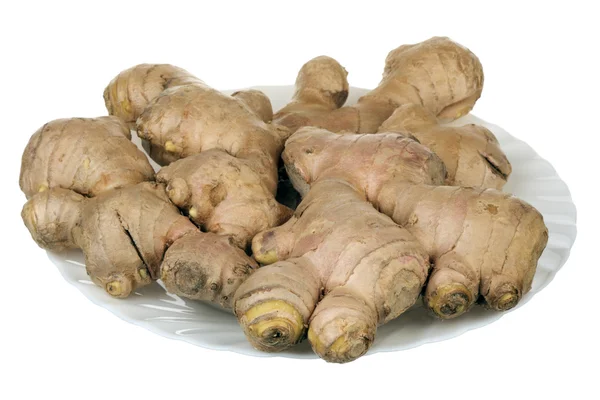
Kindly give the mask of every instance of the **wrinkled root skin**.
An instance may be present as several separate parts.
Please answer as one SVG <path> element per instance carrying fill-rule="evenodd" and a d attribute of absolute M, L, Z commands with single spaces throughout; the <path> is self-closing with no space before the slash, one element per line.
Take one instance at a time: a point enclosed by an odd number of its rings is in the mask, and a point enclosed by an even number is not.
<path fill-rule="evenodd" d="M 257 263 L 232 243 L 231 238 L 210 233 L 195 232 L 191 233 L 176 241 L 166 251 L 161 267 L 161 279 L 169 292 L 189 299 L 213 302 L 227 309 L 231 309 L 234 294 L 238 288 L 258 267 Z"/>
<path fill-rule="evenodd" d="M 336 135 L 321 129 L 307 127 L 298 131 L 287 141 L 283 156 L 289 176 L 295 188 L 302 194 L 310 193 L 314 184 L 326 179 L 336 179 L 351 183 L 362 191 L 374 206 L 412 234 L 426 250 L 434 266 L 425 291 L 425 305 L 436 315 L 444 319 L 455 318 L 469 310 L 479 298 L 487 307 L 501 311 L 514 307 L 531 286 L 538 260 L 548 240 L 548 232 L 541 214 L 530 205 L 508 194 L 492 189 L 480 189 L 450 186 L 441 186 L 445 180 L 444 164 L 428 148 L 401 134 L 395 133 L 382 133 L 370 135 Z M 270 260 L 277 257 L 283 248 L 281 243 L 270 238 L 264 238 L 265 248 L 257 248 L 258 256 Z"/>
<path fill-rule="evenodd" d="M 135 123 L 138 118 L 151 100 L 155 98 L 166 89 L 189 84 L 203 84 L 200 80 L 183 69 L 167 64 L 141 64 L 120 72 L 105 88 L 103 95 L 106 108 L 110 115 L 113 115 L 128 123 Z"/>
<path fill-rule="evenodd" d="M 420 105 L 409 104 L 400 106 L 381 126 L 377 132 L 396 132 L 406 136 L 410 135 L 439 156 L 446 166 L 448 173 L 446 184 L 456 186 L 501 189 L 506 183 L 512 171 L 511 165 L 499 145 L 497 138 L 485 127 L 472 124 L 456 127 L 441 126 L 434 115 Z"/>
<path fill-rule="evenodd" d="M 308 321 L 321 294 L 321 287 L 315 267 L 308 259 L 303 257 L 282 261 L 259 269 L 240 286 L 235 295 L 234 306 L 234 311 L 250 343 L 256 348 L 262 351 L 277 352 L 284 350 L 297 343 L 305 336 L 305 331 L 308 325 Z M 293 290 L 288 289 L 293 286 Z"/>
<path fill-rule="evenodd" d="M 444 37 L 434 37 L 418 44 L 401 46 L 391 51 L 386 59 L 383 77 L 378 87 L 361 97 L 355 105 L 340 108 L 346 99 L 348 86 L 346 70 L 333 59 L 321 56 L 307 62 L 300 70 L 296 82 L 296 91 L 291 102 L 276 113 L 274 119 L 277 123 L 287 126 L 293 132 L 305 126 L 310 126 L 327 129 L 333 132 L 356 133 L 375 133 L 384 121 L 390 117 L 396 108 L 405 104 L 420 104 L 443 122 L 452 121 L 469 112 L 481 94 L 483 87 L 483 70 L 480 62 L 474 54 L 464 47 Z"/>
<path fill-rule="evenodd" d="M 117 118 L 105 116 L 97 118 L 73 118 L 50 121 L 33 134 L 23 153 L 21 167 L 19 184 L 28 199 L 40 192 L 54 188 L 70 189 L 82 195 L 90 197 L 96 196 L 106 191 L 153 180 L 154 172 L 146 156 L 132 142 L 128 126 Z"/>
<path fill-rule="evenodd" d="M 171 204 L 165 194 L 164 186 L 153 183 L 146 182 L 120 189 L 108 191 L 93 198 L 86 198 L 70 190 L 56 188 L 41 192 L 31 198 L 23 208 L 22 217 L 34 240 L 43 248 L 51 250 L 60 250 L 68 248 L 80 248 L 84 253 L 87 272 L 93 282 L 102 287 L 113 297 L 124 298 L 130 295 L 135 289 L 149 284 L 159 277 L 159 270 L 165 250 L 175 241 L 189 233 L 198 232 L 197 228 Z"/>
<path fill-rule="evenodd" d="M 287 348 L 299 342 L 304 331 L 303 319 L 299 312 L 291 305 L 281 300 L 271 300 L 255 305 L 243 314 L 240 320 L 245 332 L 251 343 L 256 349 L 267 352 L 278 352 Z"/>
<path fill-rule="evenodd" d="M 285 141 L 291 133 L 286 127 L 270 123 L 274 115 L 270 101 L 264 93 L 253 89 L 238 91 L 230 96 L 213 89 L 183 69 L 168 64 L 141 64 L 122 72 L 110 82 L 103 94 L 109 114 L 118 116 L 128 123 L 133 122 L 148 154 L 163 167 L 156 176 L 156 181 L 164 185 L 164 195 L 196 225 L 208 234 L 186 236 L 167 250 L 160 273 L 169 291 L 187 298 L 212 301 L 230 309 L 233 295 L 237 288 L 258 265 L 243 253 L 258 232 L 283 223 L 292 215 L 292 210 L 276 202 L 278 160 Z M 152 268 L 150 272 L 154 278 L 159 269 Z"/>
<path fill-rule="evenodd" d="M 351 131 L 356 126 L 356 115 L 355 110 L 350 110 L 342 115 L 338 112 L 340 107 L 344 104 L 347 98 L 349 89 L 347 78 L 347 72 L 335 59 L 325 56 L 319 56 L 309 61 L 303 65 L 298 74 L 295 85 L 296 89 L 291 102 L 274 115 L 274 122 L 287 127 L 293 132 L 304 126 L 326 127 L 338 131 Z"/>
<path fill-rule="evenodd" d="M 243 249 L 248 247 L 253 237 L 259 232 L 285 222 L 291 215 L 293 211 L 275 201 L 275 196 L 265 184 L 262 176 L 255 171 L 252 164 L 245 160 L 236 158 L 221 150 L 213 149 L 179 160 L 160 170 L 157 175 L 157 181 L 165 184 L 168 197 L 177 207 L 187 213 L 191 220 L 204 230 L 223 235 L 230 235 L 237 246 Z"/>
<path fill-rule="evenodd" d="M 166 184 L 169 198 L 203 230 L 232 237 L 237 247 L 248 249 L 252 237 L 259 232 L 282 223 L 291 216 L 291 210 L 276 201 L 278 160 L 285 141 L 291 132 L 285 127 L 264 122 L 272 119 L 272 110 L 269 99 L 261 92 L 254 90 L 241 91 L 228 96 L 199 82 L 170 87 L 151 99 L 137 120 L 138 134 L 150 151 L 149 155 L 165 166 L 157 173 L 157 181 Z"/>
<path fill-rule="evenodd" d="M 30 198 L 24 206 L 21 215 L 24 222 L 35 242 L 42 248 L 54 251 L 60 251 L 75 248 L 79 248 L 73 235 L 73 230 L 80 220 L 82 209 L 85 199 L 84 197 L 70 190 L 60 188 L 56 188 L 42 191 Z"/>
<path fill-rule="evenodd" d="M 261 263 L 272 263 L 261 268 L 241 285 L 235 295 L 234 311 L 250 342 L 254 347 L 266 351 L 281 351 L 295 344 L 308 332 L 309 341 L 318 355 L 329 362 L 349 362 L 366 352 L 374 339 L 377 326 L 398 317 L 417 300 L 429 270 L 428 256 L 410 233 L 373 208 L 357 190 L 346 182 L 337 180 L 319 180 L 313 185 L 290 220 L 281 226 L 263 232 L 254 238 L 252 248 L 256 258 Z"/>
<path fill-rule="evenodd" d="M 248 90 L 243 90 L 235 92 L 231 96 L 240 100 L 264 122 L 267 123 L 271 122 L 273 118 L 273 109 L 269 98 L 262 92 L 258 90 L 250 89 Z"/>
<path fill-rule="evenodd" d="M 430 254 L 435 266 L 426 288 L 425 303 L 435 315 L 445 319 L 457 317 L 468 310 L 480 296 L 485 306 L 498 311 L 506 311 L 517 305 L 522 296 L 530 290 L 538 261 L 547 243 L 548 233 L 541 214 L 529 204 L 507 194 L 491 189 L 486 190 L 458 187 L 399 184 L 387 186 L 379 195 L 378 208 L 408 230 L 420 241 Z"/>

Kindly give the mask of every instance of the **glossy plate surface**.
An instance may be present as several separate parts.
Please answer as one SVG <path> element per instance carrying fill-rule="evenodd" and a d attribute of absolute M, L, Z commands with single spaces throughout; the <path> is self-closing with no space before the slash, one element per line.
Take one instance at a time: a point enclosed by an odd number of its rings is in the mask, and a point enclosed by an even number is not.
<path fill-rule="evenodd" d="M 206 348 L 231 351 L 254 356 L 279 356 L 301 358 L 316 358 L 306 340 L 291 351 L 274 354 L 259 352 L 250 346 L 232 314 L 207 304 L 185 300 L 165 292 L 162 282 L 143 288 L 125 300 L 114 299 L 89 280 L 84 268 L 83 257 L 79 250 L 62 253 L 48 252 L 49 258 L 58 268 L 66 280 L 75 286 L 91 301 L 129 322 L 143 327 L 162 336 L 181 340 Z M 576 211 L 567 186 L 559 177 L 553 167 L 524 142 L 515 138 L 498 126 L 488 123 L 472 115 L 468 115 L 452 123 L 458 125 L 473 123 L 485 126 L 495 134 L 513 167 L 513 172 L 504 190 L 511 193 L 535 206 L 543 215 L 549 231 L 548 244 L 539 262 L 532 289 L 512 312 L 525 305 L 533 296 L 547 285 L 566 261 L 576 236 Z M 376 340 L 368 354 L 385 351 L 398 351 L 418 346 L 425 343 L 449 339 L 472 329 L 484 326 L 500 318 L 504 314 L 475 307 L 466 314 L 454 320 L 440 321 L 428 315 L 422 307 L 419 299 L 416 305 L 400 317 L 378 329 Z M 265 92 L 270 98 L 276 111 L 288 102 L 293 92 L 293 86 L 266 86 L 256 88 Z M 353 104 L 359 96 L 365 93 L 365 89 L 352 88 L 347 104 Z"/>

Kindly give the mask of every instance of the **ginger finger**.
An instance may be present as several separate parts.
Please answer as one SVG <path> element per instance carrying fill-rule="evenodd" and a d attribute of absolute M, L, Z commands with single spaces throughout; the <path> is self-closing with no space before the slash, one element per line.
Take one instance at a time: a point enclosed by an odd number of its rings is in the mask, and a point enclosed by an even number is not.
<path fill-rule="evenodd" d="M 172 244 L 166 251 L 161 266 L 161 278 L 169 292 L 190 299 L 214 302 L 227 309 L 231 309 L 234 295 L 239 286 L 252 272 L 258 268 L 257 264 L 241 250 L 234 245 L 230 238 L 210 233 L 195 232 L 186 235 Z"/>
<path fill-rule="evenodd" d="M 134 124 L 149 102 L 155 98 L 166 89 L 192 83 L 202 83 L 200 80 L 181 68 L 166 64 L 140 64 L 118 74 L 109 84 L 104 91 L 104 101 L 109 114 L 117 117 L 127 123 Z"/>
<path fill-rule="evenodd" d="M 372 340 L 364 341 L 359 327 L 373 327 L 366 336 L 372 338 L 376 326 L 397 317 L 416 301 L 429 269 L 428 257 L 410 233 L 373 208 L 361 193 L 345 181 L 337 179 L 323 179 L 314 184 L 296 211 L 295 216 L 282 226 L 258 235 L 253 242 L 253 250 L 259 260 L 268 261 L 284 259 L 262 268 L 242 285 L 236 294 L 234 304 L 235 312 L 250 342 L 257 348 L 280 351 L 297 342 L 304 335 L 298 331 L 303 324 L 310 323 L 309 339 L 318 355 L 331 362 L 348 362 L 361 355 L 370 345 Z M 300 304 L 297 300 L 306 296 L 298 293 L 315 293 L 321 286 L 324 292 L 323 305 L 318 304 L 311 320 L 306 319 L 313 306 L 312 300 Z M 356 295 L 352 301 L 367 304 L 361 313 L 354 313 L 352 302 L 340 304 L 331 293 L 350 291 Z M 257 293 L 254 312 L 248 317 L 248 308 L 241 300 L 252 297 L 252 293 Z M 280 331 L 285 332 L 285 339 L 275 341 L 265 332 L 276 334 Z M 259 323 L 261 327 L 268 326 L 270 330 L 250 329 L 250 325 Z"/>
<path fill-rule="evenodd" d="M 55 188 L 42 191 L 33 196 L 27 201 L 22 210 L 21 216 L 33 239 L 40 247 L 55 251 L 60 251 L 72 248 L 78 248 L 75 238 L 73 234 L 73 230 L 80 220 L 83 205 L 86 198 L 70 190 L 59 188 Z"/>
<path fill-rule="evenodd" d="M 321 289 L 321 283 L 314 265 L 306 257 L 301 257 L 278 262 L 259 269 L 241 285 L 235 295 L 234 311 L 248 339 L 253 346 L 261 351 L 274 352 L 281 351 L 299 342 L 304 336 L 309 319 L 319 298 Z"/>
<path fill-rule="evenodd" d="M 86 196 L 95 196 L 105 191 L 154 179 L 154 172 L 146 157 L 130 140 L 130 132 L 126 125 L 115 117 L 100 117 L 98 118 L 82 118 L 60 119 L 49 122 L 33 134 L 23 154 L 19 181 L 21 189 L 28 198 L 41 191 L 57 187 L 72 190 Z"/>
<path fill-rule="evenodd" d="M 336 131 L 345 131 L 354 129 L 353 110 L 349 110 L 349 115 L 345 118 L 339 113 L 331 113 L 340 108 L 346 101 L 349 88 L 347 80 L 347 71 L 335 60 L 326 56 L 319 56 L 309 61 L 303 65 L 298 74 L 295 85 L 296 89 L 291 102 L 277 112 L 274 116 L 274 122 L 287 127 L 293 132 L 301 127 L 309 125 L 319 127 L 326 127 Z"/>
<path fill-rule="evenodd" d="M 244 249 L 258 232 L 280 224 L 289 218 L 292 211 L 277 202 L 274 193 L 266 186 L 264 177 L 257 173 L 252 163 L 232 156 L 220 150 L 213 149 L 177 161 L 161 169 L 157 175 L 157 181 L 165 183 L 168 196 L 175 205 L 186 212 L 193 221 L 207 231 L 232 236 L 235 244 Z"/>
<path fill-rule="evenodd" d="M 355 105 L 344 107 L 330 101 L 325 108 L 321 99 L 308 97 L 302 101 L 294 97 L 291 103 L 275 114 L 274 121 L 287 127 L 294 131 L 304 126 L 313 126 L 327 129 L 334 132 L 367 133 L 374 133 L 386 119 L 390 117 L 396 108 L 405 104 L 420 104 L 444 122 L 456 119 L 470 111 L 481 94 L 483 86 L 483 70 L 478 58 L 466 48 L 444 37 L 435 37 L 417 44 L 401 46 L 388 54 L 382 79 L 378 87 L 361 97 Z M 325 64 L 318 57 L 303 66 L 296 82 L 296 94 L 309 90 L 313 93 L 341 93 L 340 88 L 347 87 L 345 70 L 333 60 Z M 334 92 L 330 90 L 329 80 L 319 79 L 322 74 L 329 76 L 332 71 L 344 71 L 336 75 L 338 84 Z M 306 68 L 307 64 L 314 68 Z"/>
<path fill-rule="evenodd" d="M 412 135 L 422 144 L 426 146 L 439 156 L 446 165 L 448 173 L 447 185 L 501 189 L 506 182 L 512 170 L 510 163 L 500 148 L 497 140 L 491 132 L 482 126 L 471 124 L 460 127 L 450 127 L 438 125 L 436 117 L 420 105 L 410 104 L 399 107 L 381 126 L 377 132 L 395 132 L 405 135 Z"/>
<path fill-rule="evenodd" d="M 231 96 L 240 100 L 245 103 L 247 107 L 255 113 L 263 122 L 268 123 L 272 121 L 273 117 L 273 111 L 271 103 L 268 97 L 261 91 L 253 89 L 235 91 Z"/>
<path fill-rule="evenodd" d="M 540 213 L 524 202 L 500 191 L 446 186 L 432 186 L 443 184 L 443 163 L 429 149 L 405 136 L 391 133 L 366 135 L 336 135 L 321 129 L 306 127 L 298 131 L 288 140 L 283 156 L 292 184 L 303 194 L 310 193 L 312 186 L 325 179 L 338 179 L 353 183 L 377 209 L 411 232 L 424 247 L 435 265 L 425 293 L 425 303 L 440 318 L 453 318 L 467 311 L 481 295 L 489 307 L 500 310 L 513 308 L 529 289 L 540 256 L 546 244 L 548 233 Z"/>

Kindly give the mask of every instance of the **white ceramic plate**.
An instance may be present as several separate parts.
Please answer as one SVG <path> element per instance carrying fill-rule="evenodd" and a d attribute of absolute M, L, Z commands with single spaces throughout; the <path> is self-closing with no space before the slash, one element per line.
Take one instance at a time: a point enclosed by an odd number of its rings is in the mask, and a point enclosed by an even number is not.
<path fill-rule="evenodd" d="M 165 292 L 161 282 L 141 289 L 127 299 L 121 300 L 112 298 L 89 280 L 84 267 L 81 251 L 72 251 L 65 253 L 48 253 L 50 259 L 58 268 L 66 280 L 75 286 L 91 301 L 109 310 L 120 318 L 166 337 L 183 340 L 202 347 L 219 350 L 226 350 L 254 356 L 273 356 L 273 354 L 260 352 L 250 346 L 232 314 L 207 304 L 185 300 Z M 542 213 L 549 230 L 548 244 L 539 262 L 532 289 L 512 312 L 525 304 L 551 281 L 567 259 L 576 235 L 576 211 L 567 186 L 559 177 L 552 166 L 538 155 L 529 145 L 515 138 L 499 127 L 481 120 L 474 116 L 468 115 L 452 123 L 461 126 L 470 122 L 484 125 L 496 135 L 513 167 L 513 172 L 504 190 L 510 192 L 533 205 Z M 500 318 L 504 314 L 477 307 L 459 318 L 447 321 L 438 320 L 428 315 L 419 303 L 397 319 L 378 329 L 376 339 L 368 354 L 379 352 L 403 350 L 431 342 L 452 338 L 472 329 L 484 326 Z M 265 92 L 270 98 L 276 111 L 288 102 L 293 92 L 293 86 L 255 87 Z M 289 351 L 275 354 L 283 357 L 316 358 L 306 341 Z M 353 104 L 359 96 L 365 93 L 365 89 L 352 88 L 347 104 Z"/>

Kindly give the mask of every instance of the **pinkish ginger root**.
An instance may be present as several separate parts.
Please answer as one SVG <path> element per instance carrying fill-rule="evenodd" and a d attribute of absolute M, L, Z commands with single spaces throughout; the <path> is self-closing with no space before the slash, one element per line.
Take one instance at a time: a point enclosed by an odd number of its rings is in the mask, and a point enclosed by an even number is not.
<path fill-rule="evenodd" d="M 293 135 L 286 145 L 299 151 L 284 151 L 284 157 L 291 180 L 304 197 L 293 217 L 283 225 L 260 233 L 254 238 L 252 249 L 258 262 L 269 265 L 260 269 L 243 284 L 236 294 L 234 309 L 249 340 L 256 348 L 267 351 L 280 351 L 298 342 L 306 332 L 315 352 L 327 361 L 344 362 L 353 360 L 366 352 L 374 339 L 376 327 L 398 316 L 414 303 L 420 292 L 429 268 L 429 256 L 409 233 L 376 210 L 367 200 L 383 179 L 398 175 L 408 169 L 415 183 L 441 184 L 445 177 L 444 165 L 436 155 L 414 141 L 396 134 L 340 136 L 323 130 L 305 128 Z M 330 179 L 326 176 L 329 168 L 342 173 Z"/>
<path fill-rule="evenodd" d="M 538 260 L 547 243 L 548 233 L 541 214 L 530 205 L 510 195 L 491 189 L 478 189 L 444 186 L 415 185 L 405 182 L 391 182 L 383 186 L 374 202 L 380 211 L 390 216 L 396 222 L 410 231 L 427 250 L 434 264 L 434 269 L 429 279 L 424 298 L 426 306 L 436 315 L 442 318 L 453 318 L 467 311 L 480 296 L 485 305 L 500 312 L 513 308 L 530 289 Z"/>
<path fill-rule="evenodd" d="M 467 311 L 480 295 L 487 306 L 499 311 L 513 308 L 530 288 L 538 260 L 547 242 L 548 233 L 540 213 L 528 204 L 507 194 L 491 189 L 486 190 L 457 187 L 439 186 L 444 180 L 443 167 L 440 160 L 427 148 L 408 138 L 390 133 L 366 135 L 339 135 L 317 128 L 303 128 L 294 134 L 287 142 L 283 157 L 294 186 L 302 193 L 309 193 L 315 183 L 325 179 L 339 179 L 350 182 L 365 193 L 368 200 L 380 211 L 411 232 L 427 251 L 435 266 L 427 286 L 425 300 L 428 307 L 441 318 L 453 318 Z M 431 176 L 429 182 L 422 177 Z"/>
<path fill-rule="evenodd" d="M 314 184 L 290 220 L 283 225 L 260 233 L 253 239 L 253 250 L 256 260 L 264 264 L 271 264 L 260 269 L 243 283 L 235 294 L 234 311 L 252 345 L 263 351 L 281 351 L 296 343 L 302 338 L 308 326 L 308 337 L 315 352 L 329 362 L 348 362 L 364 354 L 373 342 L 377 326 L 396 318 L 416 301 L 427 276 L 429 264 L 427 255 L 410 233 L 376 210 L 367 202 L 363 194 L 347 182 L 337 179 L 324 179 Z"/>
<path fill-rule="evenodd" d="M 459 186 L 501 189 L 506 182 L 512 170 L 510 163 L 501 149 L 495 135 L 484 127 L 472 124 L 458 127 L 451 127 L 439 125 L 435 116 L 422 106 L 414 104 L 408 104 L 399 107 L 379 128 L 378 132 L 395 132 L 412 136 L 439 156 L 446 165 L 448 172 L 447 184 Z"/>
<path fill-rule="evenodd" d="M 481 94 L 483 86 L 483 70 L 478 58 L 467 49 L 447 38 L 435 37 L 417 44 L 400 46 L 388 54 L 382 79 L 379 86 L 360 98 L 356 105 L 340 108 L 345 100 L 347 93 L 346 70 L 333 59 L 326 57 L 315 58 L 303 66 L 296 82 L 296 91 L 291 103 L 276 113 L 274 122 L 287 126 L 294 131 L 303 126 L 312 126 L 324 128 L 335 132 L 374 133 L 385 120 L 391 116 L 395 109 L 404 104 L 416 104 L 421 105 L 443 122 L 456 119 L 470 111 Z"/>

